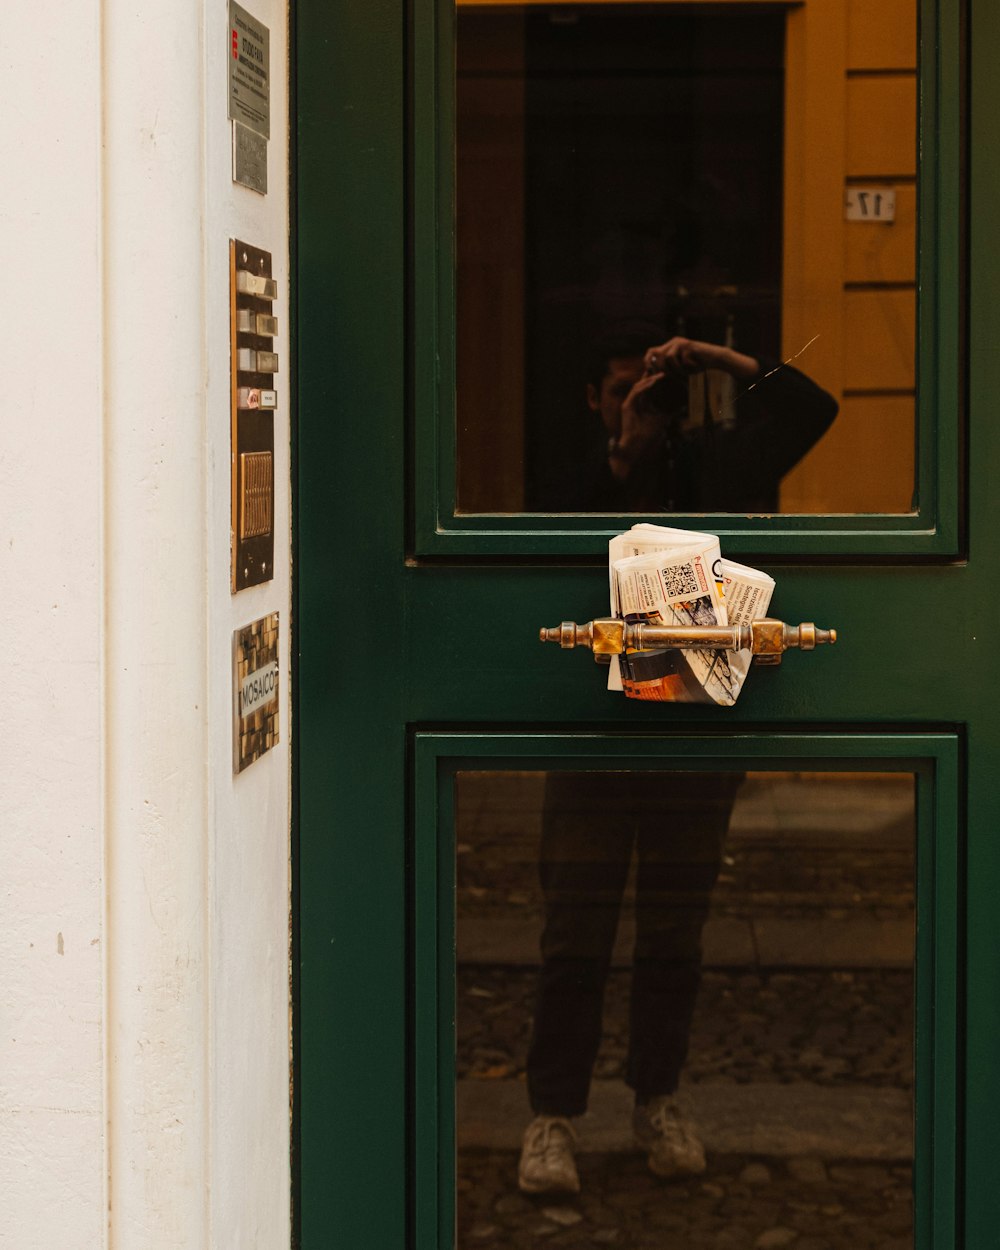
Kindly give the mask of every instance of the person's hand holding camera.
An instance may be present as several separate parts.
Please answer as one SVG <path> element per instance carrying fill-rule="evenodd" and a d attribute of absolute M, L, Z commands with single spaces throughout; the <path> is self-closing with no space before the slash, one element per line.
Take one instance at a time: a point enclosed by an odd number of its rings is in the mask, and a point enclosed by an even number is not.
<path fill-rule="evenodd" d="M 663 344 L 649 348 L 644 355 L 644 362 L 647 374 L 673 374 L 686 377 L 709 369 L 716 369 L 727 373 L 736 378 L 749 381 L 755 378 L 760 370 L 759 362 L 754 358 L 724 346 L 675 336 Z"/>
<path fill-rule="evenodd" d="M 662 394 L 672 378 L 675 382 L 708 369 L 718 369 L 746 382 L 757 377 L 761 367 L 756 359 L 724 346 L 676 336 L 658 346 L 650 347 L 643 355 L 644 372 L 633 385 L 621 404 L 619 433 L 609 441 L 609 467 L 616 480 L 623 481 L 664 441 L 671 423 L 686 415 L 686 405 L 671 400 Z"/>
<path fill-rule="evenodd" d="M 622 402 L 620 413 L 620 432 L 609 442 L 609 461 L 613 475 L 620 481 L 627 477 L 633 465 L 640 460 L 662 440 L 667 417 L 661 405 L 651 401 L 651 393 L 663 380 L 665 375 L 661 372 L 643 374 L 634 384 Z"/>

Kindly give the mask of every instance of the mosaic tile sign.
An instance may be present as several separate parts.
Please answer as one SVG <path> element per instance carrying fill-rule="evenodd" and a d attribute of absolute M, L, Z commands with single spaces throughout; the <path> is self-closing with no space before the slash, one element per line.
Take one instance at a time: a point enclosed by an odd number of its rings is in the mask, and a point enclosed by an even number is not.
<path fill-rule="evenodd" d="M 234 632 L 234 772 L 240 773 L 279 741 L 279 671 L 278 658 L 279 614 L 274 612 Z"/>

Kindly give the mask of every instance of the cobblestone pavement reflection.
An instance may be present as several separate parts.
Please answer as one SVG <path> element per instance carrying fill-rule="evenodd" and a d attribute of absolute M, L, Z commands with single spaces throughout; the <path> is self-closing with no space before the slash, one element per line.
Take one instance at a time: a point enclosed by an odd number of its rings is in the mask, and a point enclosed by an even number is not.
<path fill-rule="evenodd" d="M 682 1083 L 706 1117 L 707 1174 L 665 1183 L 652 1176 L 627 1137 L 629 1097 L 622 1084 L 627 1033 L 631 935 L 627 907 L 605 1000 L 604 1037 L 595 1069 L 591 1113 L 580 1127 L 581 1195 L 528 1198 L 517 1191 L 517 1143 L 529 1117 L 523 1077 L 536 977 L 540 902 L 536 883 L 540 777 L 513 773 L 500 776 L 469 775 L 459 792 L 458 861 L 457 1078 L 465 1122 L 459 1121 L 458 1250 L 518 1250 L 540 1246 L 634 1250 L 781 1250 L 913 1250 L 912 1176 L 913 1000 L 913 798 L 910 778 L 799 775 L 751 778 L 739 798 L 706 936 L 706 965 Z"/>
<path fill-rule="evenodd" d="M 912 973 L 905 969 L 872 969 L 771 971 L 707 969 L 704 974 L 693 1026 L 685 1080 L 809 1082 L 825 1085 L 865 1084 L 872 1087 L 910 1089 L 913 1078 L 912 1031 Z M 533 969 L 468 966 L 459 969 L 457 1077 L 479 1079 L 522 1078 L 531 1025 L 530 1007 L 537 973 Z M 605 1001 L 605 1033 L 595 1070 L 596 1080 L 624 1078 L 630 972 L 619 968 L 610 973 Z"/>
<path fill-rule="evenodd" d="M 526 1198 L 516 1190 L 516 1154 L 497 1151 L 462 1151 L 459 1170 L 459 1247 L 463 1250 L 478 1246 L 520 1250 L 540 1246 L 587 1250 L 606 1245 L 621 1250 L 683 1250 L 696 1247 L 731 1250 L 912 1250 L 911 1169 L 907 1166 L 888 1166 L 803 1158 L 783 1160 L 710 1155 L 707 1175 L 690 1181 L 660 1182 L 647 1171 L 642 1155 L 581 1154 L 578 1159 L 583 1191 L 578 1198 Z"/>

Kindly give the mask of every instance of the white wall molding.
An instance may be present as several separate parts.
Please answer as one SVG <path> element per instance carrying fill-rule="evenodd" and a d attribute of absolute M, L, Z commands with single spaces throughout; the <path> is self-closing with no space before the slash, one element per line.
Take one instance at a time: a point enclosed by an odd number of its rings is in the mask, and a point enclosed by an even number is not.
<path fill-rule="evenodd" d="M 0 572 L 4 576 L 9 745 L 0 756 L 0 815 L 6 871 L 0 942 L 5 989 L 0 1030 L 0 1243 L 22 1250 L 210 1250 L 219 1247 L 278 1249 L 289 1242 L 288 1008 L 289 650 L 288 278 L 286 12 L 279 0 L 247 0 L 246 7 L 271 28 L 272 127 L 267 198 L 232 185 L 226 100 L 228 12 L 226 0 L 35 2 L 6 13 L 0 101 L 0 242 L 14 348 L 4 383 L 10 400 L 0 451 Z M 272 250 L 279 287 L 275 580 L 235 597 L 229 591 L 228 240 L 235 235 Z M 282 615 L 281 743 L 238 778 L 232 775 L 231 646 L 234 628 L 275 609 Z"/>
<path fill-rule="evenodd" d="M 210 800 L 207 681 L 210 647 L 206 610 L 207 452 L 206 322 L 203 227 L 205 208 L 202 6 L 103 0 L 104 129 L 103 210 L 105 417 L 105 731 L 109 1171 L 111 1245 L 115 1250 L 208 1247 L 209 1123 L 207 1042 L 210 986 L 208 851 Z"/>

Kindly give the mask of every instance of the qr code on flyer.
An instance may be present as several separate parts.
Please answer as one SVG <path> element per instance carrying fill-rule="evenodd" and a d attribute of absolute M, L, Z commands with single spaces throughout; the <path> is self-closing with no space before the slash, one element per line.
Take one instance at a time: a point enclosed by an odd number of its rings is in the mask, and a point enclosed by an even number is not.
<path fill-rule="evenodd" d="M 697 595 L 701 589 L 693 568 L 690 564 L 681 564 L 672 566 L 661 567 L 660 571 L 668 597 L 672 598 L 683 595 Z"/>

